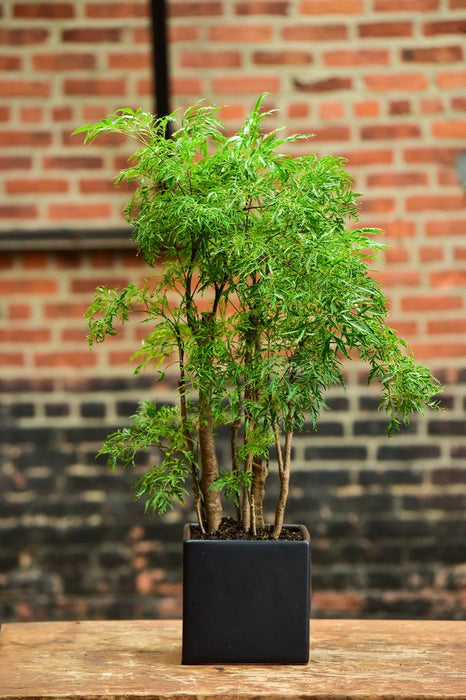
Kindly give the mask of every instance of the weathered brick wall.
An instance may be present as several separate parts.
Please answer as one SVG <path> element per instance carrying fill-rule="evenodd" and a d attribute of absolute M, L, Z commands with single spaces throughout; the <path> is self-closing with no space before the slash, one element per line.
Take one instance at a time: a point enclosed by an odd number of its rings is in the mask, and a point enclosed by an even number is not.
<path fill-rule="evenodd" d="M 343 154 L 363 196 L 362 222 L 384 228 L 391 247 L 377 271 L 390 299 L 393 322 L 446 385 L 443 412 L 418 420 L 393 440 L 386 439 L 374 389 L 365 387 L 363 367 L 348 367 L 348 392 L 333 391 L 320 431 L 296 438 L 289 519 L 308 523 L 314 539 L 314 615 L 464 617 L 466 606 L 466 568 L 464 519 L 466 482 L 465 247 L 464 193 L 454 165 L 464 145 L 464 1 L 458 0 L 344 0 L 171 2 L 169 19 L 173 108 L 203 97 L 227 105 L 222 116 L 232 131 L 262 90 L 270 90 L 269 105 L 281 109 L 271 124 L 317 135 L 299 148 Z M 173 399 L 171 379 L 157 387 L 149 375 L 134 378 L 127 361 L 142 333 L 132 325 L 118 338 L 88 354 L 82 315 L 97 284 L 115 285 L 148 274 L 129 248 L 107 249 L 99 234 L 124 227 L 121 210 L 125 197 L 108 184 L 129 153 L 127 144 L 111 139 L 86 151 L 70 132 L 83 122 L 92 121 L 122 105 L 152 107 L 148 2 L 30 2 L 14 0 L 0 5 L 0 244 L 4 249 L 0 256 L 0 616 L 4 619 L 95 617 L 174 616 L 180 615 L 180 524 L 191 516 L 188 509 L 171 514 L 164 524 L 143 514 L 128 488 L 135 474 L 111 474 L 94 456 L 104 435 L 125 423 L 140 399 L 156 396 L 160 401 Z"/>

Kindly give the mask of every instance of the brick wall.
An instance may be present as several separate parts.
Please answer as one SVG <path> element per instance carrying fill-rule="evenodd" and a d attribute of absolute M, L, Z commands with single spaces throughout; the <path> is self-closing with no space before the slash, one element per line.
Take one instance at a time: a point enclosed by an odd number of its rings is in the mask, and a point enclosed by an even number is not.
<path fill-rule="evenodd" d="M 393 440 L 386 440 L 374 390 L 366 388 L 362 366 L 348 367 L 348 391 L 330 394 L 331 413 L 326 414 L 318 432 L 296 438 L 289 519 L 308 523 L 314 542 L 314 615 L 464 617 L 466 606 L 465 531 L 466 435 L 465 196 L 454 165 L 464 146 L 464 31 L 466 19 L 464 0 L 342 0 L 177 2 L 169 1 L 172 107 L 182 106 L 201 97 L 228 105 L 222 116 L 232 131 L 263 89 L 270 92 L 268 104 L 281 110 L 270 124 L 317 135 L 299 148 L 344 154 L 363 198 L 361 221 L 384 228 L 391 247 L 376 272 L 389 296 L 393 322 L 445 384 L 444 413 L 420 419 Z M 148 2 L 30 2 L 14 0 L 0 5 L 0 323 L 0 543 L 0 616 L 6 619 L 95 617 L 176 616 L 180 615 L 180 524 L 191 516 L 188 506 L 162 523 L 144 514 L 127 489 L 134 474 L 111 474 L 94 456 L 104 435 L 125 422 L 143 398 L 172 401 L 172 379 L 157 387 L 150 376 L 133 377 L 127 359 L 141 335 L 136 325 L 89 355 L 82 316 L 97 284 L 117 285 L 147 273 L 119 236 L 108 246 L 105 236 L 124 227 L 121 208 L 126 196 L 108 184 L 129 153 L 126 143 L 111 139 L 86 151 L 70 132 L 83 122 L 92 121 L 122 105 L 152 107 Z"/>

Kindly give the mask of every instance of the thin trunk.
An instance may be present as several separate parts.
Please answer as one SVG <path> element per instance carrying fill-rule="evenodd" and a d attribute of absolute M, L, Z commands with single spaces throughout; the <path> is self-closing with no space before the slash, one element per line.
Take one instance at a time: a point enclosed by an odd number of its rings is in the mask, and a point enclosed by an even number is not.
<path fill-rule="evenodd" d="M 200 488 L 197 468 L 195 454 L 194 441 L 188 426 L 188 420 L 186 400 L 186 378 L 184 366 L 184 348 L 178 328 L 175 329 L 177 340 L 179 358 L 180 376 L 178 384 L 178 388 L 180 400 L 180 410 L 183 433 L 189 453 L 189 466 L 191 474 L 194 503 L 197 519 L 201 532 L 205 534 L 205 514 L 203 511 L 202 496 Z"/>
<path fill-rule="evenodd" d="M 272 535 L 273 539 L 278 539 L 280 535 L 283 526 L 284 516 L 289 488 L 291 454 L 292 432 L 287 432 L 285 436 L 285 444 L 283 454 L 278 435 L 278 429 L 275 430 L 278 467 L 279 465 L 280 490 L 276 509 L 274 526 Z"/>
<path fill-rule="evenodd" d="M 231 427 L 230 442 L 231 457 L 232 473 L 238 473 L 239 468 L 237 450 L 237 445 L 238 433 L 241 426 L 241 421 L 242 420 L 238 419 L 233 422 Z M 236 506 L 236 519 L 239 521 L 241 518 L 241 509 L 239 503 Z"/>
<path fill-rule="evenodd" d="M 217 489 L 210 488 L 218 476 L 218 465 L 213 430 L 213 420 L 210 399 L 210 392 L 200 388 L 199 393 L 199 433 L 200 455 L 202 474 L 200 485 L 202 491 L 206 515 L 207 531 L 214 532 L 219 528 L 221 521 L 223 512 L 220 493 Z"/>
<path fill-rule="evenodd" d="M 253 458 L 252 469 L 254 477 L 252 487 L 252 495 L 254 503 L 254 515 L 257 528 L 262 529 L 265 527 L 263 508 L 263 503 L 265 495 L 265 483 L 268 472 L 267 473 L 267 468 L 263 463 L 263 459 L 260 455 Z"/>

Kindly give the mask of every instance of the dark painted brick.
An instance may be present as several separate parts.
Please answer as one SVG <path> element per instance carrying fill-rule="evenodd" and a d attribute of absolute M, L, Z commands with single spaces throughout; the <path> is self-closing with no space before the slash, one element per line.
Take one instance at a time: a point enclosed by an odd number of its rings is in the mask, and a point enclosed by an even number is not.
<path fill-rule="evenodd" d="M 363 421 L 355 421 L 353 427 L 354 436 L 378 436 L 385 435 L 389 424 L 389 420 L 365 420 Z M 417 424 L 413 422 L 408 425 L 402 424 L 397 432 L 399 434 L 404 433 L 417 434 Z"/>
<path fill-rule="evenodd" d="M 428 422 L 428 432 L 432 435 L 443 435 L 466 436 L 466 420 L 450 420 L 446 421 L 442 420 L 433 420 Z"/>
<path fill-rule="evenodd" d="M 121 401 L 117 401 L 116 405 L 116 409 L 117 415 L 123 417 L 128 418 L 134 415 L 137 411 L 140 405 L 140 401 L 128 400 L 123 400 Z"/>
<path fill-rule="evenodd" d="M 33 417 L 35 414 L 35 406 L 32 402 L 25 403 L 20 402 L 9 405 L 9 413 L 12 418 L 18 418 Z"/>
<path fill-rule="evenodd" d="M 349 401 L 347 397 L 341 396 L 330 397 L 325 399 L 325 401 L 330 410 L 339 411 L 347 411 L 349 408 Z"/>
<path fill-rule="evenodd" d="M 466 494 L 434 494 L 436 495 L 403 496 L 401 499 L 402 508 L 408 510 L 440 510 L 448 512 L 457 511 L 464 511 L 466 508 Z"/>
<path fill-rule="evenodd" d="M 466 445 L 452 445 L 450 449 L 451 457 L 454 459 L 461 459 L 466 458 Z"/>
<path fill-rule="evenodd" d="M 367 455 L 366 449 L 364 446 L 342 445 L 343 446 L 309 447 L 305 449 L 305 456 L 306 460 L 314 460 L 316 461 L 320 459 L 325 460 L 365 460 Z"/>
<path fill-rule="evenodd" d="M 456 468 L 446 468 L 440 469 L 433 470 L 432 475 L 432 481 L 434 484 L 445 485 L 450 485 L 461 484 L 466 483 L 466 469 Z"/>
<path fill-rule="evenodd" d="M 351 481 L 350 474 L 347 469 L 320 469 L 316 468 L 308 472 L 293 472 L 291 476 L 291 481 L 292 485 L 307 488 L 323 487 L 324 488 L 348 485 Z"/>
<path fill-rule="evenodd" d="M 5 393 L 14 393 L 12 394 L 31 392 L 51 392 L 55 390 L 55 384 L 53 379 L 27 379 L 16 378 L 12 379 L 0 379 L 0 392 Z"/>
<path fill-rule="evenodd" d="M 306 437 L 311 437 L 315 436 L 319 437 L 324 436 L 342 436 L 344 431 L 341 423 L 335 422 L 320 422 L 315 430 L 310 422 L 305 424 Z"/>
<path fill-rule="evenodd" d="M 359 398 L 359 406 L 360 410 L 367 411 L 377 411 L 379 407 L 380 397 L 378 396 L 366 395 L 368 396 L 363 396 Z"/>
<path fill-rule="evenodd" d="M 435 458 L 440 456 L 440 448 L 436 445 L 414 444 L 408 445 L 394 444 L 392 445 L 383 445 L 378 448 L 377 457 L 380 460 L 402 460 L 425 459 Z"/>
<path fill-rule="evenodd" d="M 80 415 L 85 418 L 100 418 L 106 416 L 106 407 L 104 403 L 98 402 L 87 402 L 80 405 Z"/>
<path fill-rule="evenodd" d="M 387 512 L 391 512 L 393 504 L 393 496 L 389 493 L 360 495 L 340 497 L 332 497 L 330 500 L 330 506 L 333 512 L 352 512 L 360 514 L 365 513 L 371 513 L 375 511 L 382 513 Z"/>
<path fill-rule="evenodd" d="M 403 589 L 406 584 L 406 577 L 405 573 L 401 567 L 390 567 L 390 569 L 385 568 L 381 570 L 373 571 L 368 571 L 366 575 L 369 588 L 378 588 L 382 590 L 393 589 Z"/>
<path fill-rule="evenodd" d="M 466 543 L 463 539 L 462 541 L 450 542 L 442 549 L 442 555 L 445 561 L 450 564 L 463 564 L 466 560 Z"/>
<path fill-rule="evenodd" d="M 360 484 L 366 486 L 380 485 L 387 486 L 405 484 L 421 484 L 423 480 L 423 473 L 419 471 L 414 471 L 407 469 L 390 469 L 386 470 L 360 470 L 358 479 Z"/>
<path fill-rule="evenodd" d="M 49 403 L 45 404 L 45 412 L 46 416 L 51 417 L 64 417 L 70 415 L 70 408 L 69 404 L 62 402 L 57 402 L 55 403 Z"/>
<path fill-rule="evenodd" d="M 435 532 L 435 523 L 426 519 L 397 519 L 387 516 L 388 517 L 370 518 L 365 519 L 362 528 L 362 533 L 371 539 L 376 540 L 379 538 L 396 538 L 405 541 L 409 538 L 420 537 L 427 537 L 431 535 Z"/>

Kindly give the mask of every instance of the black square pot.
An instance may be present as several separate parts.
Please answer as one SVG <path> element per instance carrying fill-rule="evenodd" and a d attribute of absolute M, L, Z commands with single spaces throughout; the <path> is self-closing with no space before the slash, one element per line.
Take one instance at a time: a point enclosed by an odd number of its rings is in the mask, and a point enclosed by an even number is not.
<path fill-rule="evenodd" d="M 310 580 L 310 537 L 306 527 L 288 524 L 287 529 L 302 531 L 304 539 L 300 541 L 275 540 L 261 541 L 230 541 L 190 539 L 190 525 L 186 525 L 184 532 L 183 557 L 183 641 L 182 664 L 233 663 L 307 663 L 309 656 Z"/>

